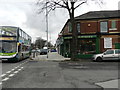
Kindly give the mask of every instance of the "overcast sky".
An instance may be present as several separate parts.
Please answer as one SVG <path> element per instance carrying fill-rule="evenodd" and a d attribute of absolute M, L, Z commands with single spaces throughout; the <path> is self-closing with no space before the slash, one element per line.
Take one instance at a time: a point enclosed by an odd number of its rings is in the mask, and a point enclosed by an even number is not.
<path fill-rule="evenodd" d="M 0 0 L 0 26 L 5 25 L 17 26 L 19 27 L 29 34 L 32 38 L 32 42 L 34 42 L 37 37 L 42 37 L 40 38 L 46 39 L 46 31 L 45 14 L 43 13 L 38 15 L 37 12 L 38 10 L 36 5 L 35 4 L 37 0 Z M 68 18 L 69 18 L 68 13 L 63 9 L 58 9 L 55 11 L 50 13 L 49 16 L 49 41 L 52 40 L 50 41 L 54 44 L 58 36 L 59 31 L 60 32 Z M 85 4 L 78 8 L 75 12 L 75 16 L 76 16 L 80 15 L 89 11 L 109 10 L 118 10 L 118 3 L 120 0 L 104 0 L 104 4 L 101 7 L 92 2 L 91 4 Z"/>

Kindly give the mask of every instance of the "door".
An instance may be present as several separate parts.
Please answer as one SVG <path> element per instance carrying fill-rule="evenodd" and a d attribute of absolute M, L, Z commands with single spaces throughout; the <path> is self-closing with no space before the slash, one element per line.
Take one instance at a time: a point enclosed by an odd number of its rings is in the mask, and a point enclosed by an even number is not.
<path fill-rule="evenodd" d="M 107 50 L 103 55 L 103 60 L 114 60 L 115 58 L 114 50 Z"/>
<path fill-rule="evenodd" d="M 120 49 L 116 49 L 115 52 L 115 60 L 120 60 Z"/>

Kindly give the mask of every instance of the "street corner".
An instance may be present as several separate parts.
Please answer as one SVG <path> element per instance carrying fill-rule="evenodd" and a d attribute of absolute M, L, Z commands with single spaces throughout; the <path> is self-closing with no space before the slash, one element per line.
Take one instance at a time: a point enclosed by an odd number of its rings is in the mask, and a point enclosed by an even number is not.
<path fill-rule="evenodd" d="M 119 84 L 118 79 L 114 79 L 116 80 L 110 80 L 102 82 L 94 83 L 97 85 L 103 88 L 110 88 L 115 90 L 119 90 L 120 88 L 118 86 L 118 82 Z"/>

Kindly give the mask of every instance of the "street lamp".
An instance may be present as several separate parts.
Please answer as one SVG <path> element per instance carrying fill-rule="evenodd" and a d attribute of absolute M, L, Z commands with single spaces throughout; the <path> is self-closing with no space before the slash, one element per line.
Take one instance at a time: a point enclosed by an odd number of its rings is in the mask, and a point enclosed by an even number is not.
<path fill-rule="evenodd" d="M 47 41 L 47 59 L 48 57 L 48 14 L 47 3 L 48 3 L 47 0 L 46 1 L 46 29 Z"/>

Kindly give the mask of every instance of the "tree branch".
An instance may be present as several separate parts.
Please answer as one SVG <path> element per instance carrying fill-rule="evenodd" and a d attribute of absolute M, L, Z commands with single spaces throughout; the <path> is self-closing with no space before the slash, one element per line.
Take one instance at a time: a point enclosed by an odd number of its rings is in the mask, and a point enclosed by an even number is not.
<path fill-rule="evenodd" d="M 78 7 L 87 2 L 87 0 L 84 1 L 77 5 L 74 9 L 78 8 Z"/>

